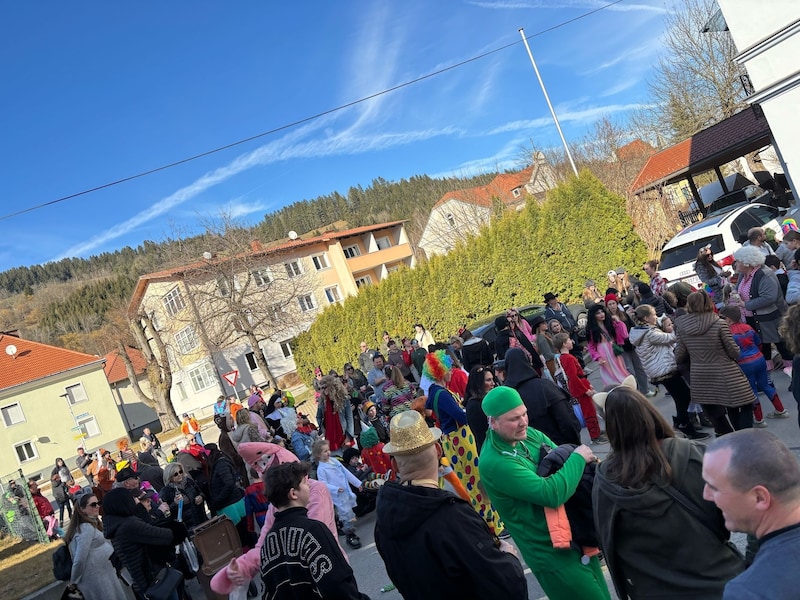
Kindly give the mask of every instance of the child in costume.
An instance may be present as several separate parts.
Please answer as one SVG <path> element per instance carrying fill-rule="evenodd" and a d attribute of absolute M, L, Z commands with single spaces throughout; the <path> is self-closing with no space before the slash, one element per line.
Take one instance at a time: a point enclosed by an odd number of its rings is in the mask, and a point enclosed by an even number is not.
<path fill-rule="evenodd" d="M 383 452 L 384 443 L 380 442 L 376 429 L 370 427 L 363 430 L 360 437 L 361 457 L 364 463 L 371 468 L 374 473 L 381 475 L 385 475 L 390 472 L 391 468 L 390 457 Z"/>
<path fill-rule="evenodd" d="M 314 459 L 318 461 L 317 474 L 318 480 L 326 484 L 329 490 L 340 521 L 346 537 L 347 544 L 353 548 L 361 548 L 360 538 L 355 533 L 355 524 L 356 517 L 353 511 L 357 503 L 356 495 L 350 486 L 362 490 L 362 482 L 345 468 L 343 464 L 337 460 L 331 458 L 331 450 L 328 441 L 320 439 L 314 443 L 312 452 Z"/>
<path fill-rule="evenodd" d="M 775 418 L 789 418 L 788 410 L 784 408 L 775 388 L 769 378 L 765 356 L 760 350 L 761 341 L 757 333 L 750 325 L 741 322 L 741 309 L 734 305 L 722 306 L 718 313 L 727 321 L 734 340 L 740 349 L 740 356 L 737 362 L 748 380 L 755 396 L 754 421 L 754 427 L 767 427 L 758 395 L 759 390 L 764 392 L 771 401 L 775 409 L 768 417 Z"/>

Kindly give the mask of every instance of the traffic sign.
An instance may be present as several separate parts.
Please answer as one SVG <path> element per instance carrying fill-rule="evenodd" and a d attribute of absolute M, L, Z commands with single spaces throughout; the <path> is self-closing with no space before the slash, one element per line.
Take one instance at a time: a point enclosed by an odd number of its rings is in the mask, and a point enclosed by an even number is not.
<path fill-rule="evenodd" d="M 81 419 L 90 416 L 90 413 L 86 412 L 83 413 L 75 416 L 75 419 Z"/>
<path fill-rule="evenodd" d="M 71 427 L 71 431 L 81 431 L 83 428 L 84 427 L 80 425 L 72 428 Z"/>
<path fill-rule="evenodd" d="M 72 439 L 79 440 L 80 440 L 87 436 L 86 435 L 85 433 L 81 433 L 77 435 Z"/>
<path fill-rule="evenodd" d="M 231 386 L 235 388 L 236 383 L 238 379 L 239 372 L 238 370 L 234 370 L 229 372 L 222 375 L 222 376 Z"/>

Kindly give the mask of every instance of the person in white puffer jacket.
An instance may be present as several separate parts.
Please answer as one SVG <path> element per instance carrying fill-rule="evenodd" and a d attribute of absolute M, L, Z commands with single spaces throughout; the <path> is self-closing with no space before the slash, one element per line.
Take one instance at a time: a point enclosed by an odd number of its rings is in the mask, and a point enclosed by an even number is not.
<path fill-rule="evenodd" d="M 676 340 L 672 322 L 666 315 L 659 318 L 651 305 L 641 304 L 635 311 L 636 325 L 629 331 L 629 337 L 649 379 L 654 384 L 663 384 L 673 399 L 677 410 L 676 428 L 690 439 L 705 439 L 709 434 L 698 432 L 689 418 L 687 409 L 691 400 L 691 393 L 689 387 L 679 372 L 673 351 Z"/>

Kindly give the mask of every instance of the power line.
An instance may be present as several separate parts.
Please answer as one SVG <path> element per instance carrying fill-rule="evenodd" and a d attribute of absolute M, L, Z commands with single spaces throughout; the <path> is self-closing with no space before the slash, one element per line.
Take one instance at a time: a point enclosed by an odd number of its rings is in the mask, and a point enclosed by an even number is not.
<path fill-rule="evenodd" d="M 0 221 L 8 219 L 49 206 L 121 184 L 181 165 L 279 132 L 317 119 L 426 80 L 484 58 L 522 43 L 522 39 L 491 50 L 438 70 L 361 98 L 272 129 L 216 148 L 133 175 L 33 206 L 11 213 L 0 216 Z M 614 0 L 614 1 L 570 19 L 530 35 L 524 39 L 529 40 L 560 28 L 613 6 L 624 0 Z"/>

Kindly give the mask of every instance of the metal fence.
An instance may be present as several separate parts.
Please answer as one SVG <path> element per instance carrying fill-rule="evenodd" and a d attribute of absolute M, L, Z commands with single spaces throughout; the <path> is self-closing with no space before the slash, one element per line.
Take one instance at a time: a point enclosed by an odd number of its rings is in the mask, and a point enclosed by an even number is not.
<path fill-rule="evenodd" d="M 29 541 L 43 543 L 49 543 L 49 538 L 44 525 L 37 511 L 30 491 L 27 484 L 27 480 L 21 469 L 16 473 L 0 477 L 0 535 L 16 537 Z"/>

